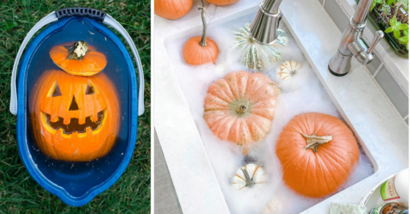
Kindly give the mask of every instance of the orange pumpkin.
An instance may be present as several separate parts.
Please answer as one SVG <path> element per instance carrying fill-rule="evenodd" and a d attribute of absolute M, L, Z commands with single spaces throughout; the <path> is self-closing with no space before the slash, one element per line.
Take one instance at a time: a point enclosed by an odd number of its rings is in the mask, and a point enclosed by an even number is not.
<path fill-rule="evenodd" d="M 187 63 L 191 65 L 199 65 L 209 63 L 215 63 L 216 60 L 219 53 L 219 51 L 218 47 L 215 42 L 208 38 L 206 38 L 206 46 L 202 46 L 200 45 L 201 37 L 194 37 L 190 39 L 189 39 L 184 46 L 183 51 L 183 56 L 186 62 Z"/>
<path fill-rule="evenodd" d="M 219 51 L 218 47 L 215 42 L 210 39 L 206 37 L 207 29 L 207 25 L 205 17 L 205 4 L 204 0 L 202 0 L 202 6 L 198 8 L 202 11 L 201 16 L 203 27 L 202 37 L 194 37 L 189 39 L 185 44 L 183 50 L 183 56 L 187 64 L 194 65 L 199 65 L 216 61 Z"/>
<path fill-rule="evenodd" d="M 63 70 L 69 73 L 74 75 L 85 76 L 91 76 L 96 74 L 104 69 L 107 63 L 105 55 L 101 53 L 96 51 L 94 47 L 90 46 L 84 41 L 77 41 L 79 42 L 65 44 L 56 46 L 53 47 L 50 52 L 50 56 L 54 63 Z"/>
<path fill-rule="evenodd" d="M 337 118 L 332 116 L 320 113 L 306 113 L 294 117 L 284 128 L 279 137 L 276 148 L 276 153 L 283 167 L 283 179 L 287 186 L 302 195 L 316 198 L 325 196 L 335 192 L 347 181 L 353 168 L 359 160 L 359 149 L 356 140 L 351 131 L 344 123 Z"/>
<path fill-rule="evenodd" d="M 230 5 L 235 3 L 239 1 L 240 0 L 205 0 L 208 2 L 212 4 L 224 6 L 222 5 Z"/>
<path fill-rule="evenodd" d="M 119 127 L 119 117 L 120 113 L 118 100 L 116 91 L 110 80 L 102 73 L 90 77 L 76 76 L 68 74 L 62 71 L 54 70 L 50 70 L 43 73 L 33 88 L 29 99 L 30 107 L 29 109 L 34 136 L 38 145 L 42 152 L 54 159 L 68 161 L 89 161 L 103 156 L 109 152 L 113 146 L 116 139 Z"/>
<path fill-rule="evenodd" d="M 186 15 L 190 10 L 192 6 L 193 2 L 193 0 L 155 0 L 154 3 L 154 13 L 159 16 L 163 18 L 174 20 L 174 19 L 178 19 Z"/>
<path fill-rule="evenodd" d="M 247 153 L 249 146 L 253 143 L 258 142 L 264 139 L 270 130 L 275 111 L 277 97 L 280 92 L 278 86 L 265 75 L 261 73 L 251 73 L 244 71 L 230 73 L 223 78 L 216 81 L 210 85 L 206 97 L 204 107 L 204 118 L 210 128 L 216 136 L 223 140 L 229 141 L 242 146 L 244 153 Z"/>

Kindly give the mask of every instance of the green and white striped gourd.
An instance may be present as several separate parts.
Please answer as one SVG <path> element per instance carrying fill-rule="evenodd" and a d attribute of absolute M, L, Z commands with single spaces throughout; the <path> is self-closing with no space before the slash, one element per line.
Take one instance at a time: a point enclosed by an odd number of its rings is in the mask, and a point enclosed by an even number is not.
<path fill-rule="evenodd" d="M 277 35 L 278 33 L 278 38 L 273 45 L 262 45 L 253 40 L 250 35 L 250 25 L 248 24 L 235 33 L 236 47 L 241 51 L 240 58 L 240 62 L 244 64 L 249 70 L 254 71 L 258 71 L 262 70 L 266 66 L 271 63 L 277 63 L 281 58 L 281 54 L 277 47 L 282 47 L 287 45 L 288 39 L 286 33 L 282 30 L 278 28 Z"/>

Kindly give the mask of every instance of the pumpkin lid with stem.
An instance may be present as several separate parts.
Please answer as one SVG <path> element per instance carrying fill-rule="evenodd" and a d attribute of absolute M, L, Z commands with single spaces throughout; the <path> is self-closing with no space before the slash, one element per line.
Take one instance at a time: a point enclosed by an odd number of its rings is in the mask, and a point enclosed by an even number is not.
<path fill-rule="evenodd" d="M 50 51 L 50 56 L 54 63 L 63 70 L 68 73 L 73 75 L 84 76 L 91 76 L 96 74 L 102 71 L 105 67 L 107 63 L 106 58 L 104 54 L 96 51 L 94 47 L 88 45 L 87 42 L 81 40 L 73 43 L 58 45 L 53 47 Z"/>

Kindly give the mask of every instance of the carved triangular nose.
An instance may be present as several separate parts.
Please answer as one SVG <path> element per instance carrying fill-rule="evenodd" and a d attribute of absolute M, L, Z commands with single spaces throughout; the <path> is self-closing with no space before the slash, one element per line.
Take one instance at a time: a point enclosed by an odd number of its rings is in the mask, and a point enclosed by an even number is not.
<path fill-rule="evenodd" d="M 72 111 L 79 110 L 79 108 L 74 96 L 73 96 L 69 109 L 69 111 Z"/>

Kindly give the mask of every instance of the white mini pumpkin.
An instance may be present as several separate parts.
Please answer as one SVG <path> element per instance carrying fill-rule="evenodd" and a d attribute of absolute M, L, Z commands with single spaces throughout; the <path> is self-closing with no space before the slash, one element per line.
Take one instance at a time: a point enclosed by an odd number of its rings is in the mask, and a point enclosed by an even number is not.
<path fill-rule="evenodd" d="M 263 69 L 267 64 L 272 63 L 277 63 L 281 58 L 281 54 L 277 47 L 282 47 L 287 45 L 288 39 L 284 30 L 278 29 L 277 34 L 278 34 L 278 38 L 273 45 L 262 45 L 253 40 L 250 34 L 250 25 L 248 24 L 235 33 L 236 43 L 236 47 L 241 51 L 240 56 L 240 62 L 244 64 L 246 67 L 252 71 L 258 71 Z"/>
<path fill-rule="evenodd" d="M 255 186 L 257 184 L 263 184 L 267 181 L 267 177 L 265 172 L 262 167 L 259 166 L 255 164 L 248 164 L 238 169 L 235 175 L 232 179 L 231 183 L 234 188 L 241 190 L 247 187 L 247 188 L 251 188 Z"/>
<path fill-rule="evenodd" d="M 302 65 L 299 62 L 295 61 L 285 61 L 277 68 L 277 72 L 280 78 L 284 80 L 289 78 L 293 75 L 297 73 L 297 71 L 301 69 Z"/>
<path fill-rule="evenodd" d="M 288 204 L 284 197 L 280 196 L 274 196 L 266 205 L 266 206 L 262 212 L 260 213 L 263 214 L 281 214 L 286 213 L 286 210 L 284 209 L 288 208 Z"/>

